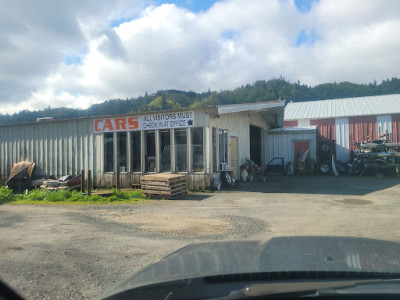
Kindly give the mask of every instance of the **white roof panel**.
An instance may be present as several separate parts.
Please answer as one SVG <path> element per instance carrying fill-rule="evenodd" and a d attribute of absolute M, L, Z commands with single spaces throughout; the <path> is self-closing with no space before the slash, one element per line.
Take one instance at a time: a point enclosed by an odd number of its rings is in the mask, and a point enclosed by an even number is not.
<path fill-rule="evenodd" d="M 269 130 L 270 135 L 271 134 L 289 133 L 293 133 L 312 132 L 316 132 L 317 128 L 316 126 L 311 126 L 307 127 L 282 127 L 276 128 Z"/>
<path fill-rule="evenodd" d="M 218 114 L 233 113 L 237 112 L 250 111 L 260 111 L 272 108 L 279 107 L 284 107 L 285 103 L 285 100 L 278 100 L 276 101 L 271 101 L 259 102 L 251 103 L 239 104 L 225 105 L 221 105 L 217 106 L 218 110 Z"/>
<path fill-rule="evenodd" d="M 312 119 L 316 119 L 335 118 L 357 116 L 395 114 L 400 113 L 400 94 L 376 96 L 350 98 L 325 100 L 290 103 L 288 103 L 285 109 L 285 114 L 284 119 L 287 120 Z"/>

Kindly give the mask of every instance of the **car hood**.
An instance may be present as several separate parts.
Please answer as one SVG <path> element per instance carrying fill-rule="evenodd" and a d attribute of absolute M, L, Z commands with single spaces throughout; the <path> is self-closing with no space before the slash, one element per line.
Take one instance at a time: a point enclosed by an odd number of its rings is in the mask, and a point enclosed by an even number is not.
<path fill-rule="evenodd" d="M 395 242 L 361 238 L 343 237 L 314 237 L 276 237 L 265 242 L 255 241 L 232 241 L 212 242 L 193 244 L 180 249 L 170 254 L 158 262 L 138 272 L 118 286 L 114 291 L 120 291 L 157 283 L 219 275 L 258 273 L 283 272 L 367 272 L 400 273 L 400 242 Z"/>

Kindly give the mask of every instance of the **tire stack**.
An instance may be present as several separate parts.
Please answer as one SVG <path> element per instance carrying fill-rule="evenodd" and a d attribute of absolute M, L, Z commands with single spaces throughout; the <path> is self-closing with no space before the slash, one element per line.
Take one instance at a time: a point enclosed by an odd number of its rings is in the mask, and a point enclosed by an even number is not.
<path fill-rule="evenodd" d="M 333 143 L 329 141 L 323 141 L 319 144 L 318 151 L 319 162 L 318 167 L 319 173 L 323 175 L 327 175 L 331 174 L 332 170 L 331 162 L 332 160 L 332 155 Z"/>

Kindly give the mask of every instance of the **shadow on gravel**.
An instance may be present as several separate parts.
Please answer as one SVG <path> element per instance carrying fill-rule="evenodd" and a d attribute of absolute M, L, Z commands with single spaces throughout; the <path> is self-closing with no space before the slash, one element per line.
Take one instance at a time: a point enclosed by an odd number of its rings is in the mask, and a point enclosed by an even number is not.
<path fill-rule="evenodd" d="M 0 205 L 3 205 L 11 202 L 15 199 L 10 198 L 2 199 L 0 197 Z"/>
<path fill-rule="evenodd" d="M 199 192 L 198 194 L 186 194 L 174 197 L 170 200 L 178 200 L 195 201 L 201 201 L 211 197 L 213 195 L 211 194 L 207 194 Z"/>
<path fill-rule="evenodd" d="M 400 177 L 358 177 L 336 176 L 291 176 L 277 175 L 275 176 L 267 176 L 265 182 L 241 182 L 239 186 L 231 189 L 225 188 L 222 190 L 229 192 L 240 191 L 270 193 L 287 193 L 310 194 L 353 195 L 365 195 L 373 192 L 380 191 L 397 186 L 398 188 L 394 190 L 394 194 L 400 195 Z"/>

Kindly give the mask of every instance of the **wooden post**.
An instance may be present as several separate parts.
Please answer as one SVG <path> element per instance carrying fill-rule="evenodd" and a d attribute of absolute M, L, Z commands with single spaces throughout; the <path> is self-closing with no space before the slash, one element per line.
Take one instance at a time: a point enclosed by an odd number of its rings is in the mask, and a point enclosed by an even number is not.
<path fill-rule="evenodd" d="M 116 189 L 120 189 L 120 171 L 121 170 L 117 169 L 116 176 Z"/>
<path fill-rule="evenodd" d="M 88 170 L 87 179 L 87 195 L 90 196 L 91 196 L 91 192 L 92 186 L 91 181 L 92 177 L 91 170 Z"/>
<path fill-rule="evenodd" d="M 81 170 L 81 193 L 84 194 L 85 192 L 85 183 L 86 185 L 85 178 L 85 170 Z"/>

